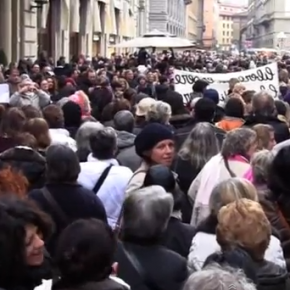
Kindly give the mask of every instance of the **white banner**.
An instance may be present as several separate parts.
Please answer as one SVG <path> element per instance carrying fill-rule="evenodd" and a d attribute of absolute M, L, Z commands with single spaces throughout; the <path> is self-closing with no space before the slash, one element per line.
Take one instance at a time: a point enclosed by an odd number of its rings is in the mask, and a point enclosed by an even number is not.
<path fill-rule="evenodd" d="M 253 69 L 243 71 L 239 72 L 220 74 L 210 73 L 199 73 L 180 70 L 175 70 L 175 91 L 183 95 L 184 103 L 188 103 L 192 98 L 192 94 L 193 92 L 192 87 L 194 83 L 198 80 L 204 80 L 210 84 L 207 88 L 211 88 L 218 91 L 221 102 L 225 101 L 229 87 L 229 79 L 236 78 L 245 85 L 247 90 L 254 90 L 258 92 L 264 90 L 265 90 L 275 98 L 278 98 L 279 92 L 279 87 L 278 70 L 277 63 L 272 63 L 267 65 Z"/>

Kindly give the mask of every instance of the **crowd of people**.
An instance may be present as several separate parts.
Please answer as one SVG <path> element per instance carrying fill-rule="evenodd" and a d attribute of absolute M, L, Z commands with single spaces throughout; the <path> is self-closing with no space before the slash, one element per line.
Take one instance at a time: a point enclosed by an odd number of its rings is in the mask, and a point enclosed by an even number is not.
<path fill-rule="evenodd" d="M 111 59 L 96 57 L 90 60 L 83 57 L 73 58 L 69 64 L 61 57 L 56 67 L 46 55 L 40 55 L 37 61 L 22 60 L 1 70 L 1 82 L 9 85 L 10 99 L 8 104 L 0 104 L 0 288 L 7 290 L 33 290 L 39 286 L 55 290 L 220 290 L 224 289 L 247 290 L 290 290 L 289 272 L 290 268 L 290 183 L 288 175 L 290 168 L 290 115 L 289 64 L 287 59 L 279 59 L 280 98 L 275 100 L 265 91 L 250 91 L 236 79 L 230 79 L 227 99 L 221 106 L 218 93 L 205 80 L 197 80 L 192 87 L 192 100 L 186 105 L 181 95 L 174 87 L 174 67 L 187 66 L 194 70 L 224 73 L 247 69 L 254 65 L 267 64 L 266 57 L 237 57 L 190 53 L 179 54 L 167 53 L 149 55 L 144 49 L 136 55 L 112 55 Z"/>

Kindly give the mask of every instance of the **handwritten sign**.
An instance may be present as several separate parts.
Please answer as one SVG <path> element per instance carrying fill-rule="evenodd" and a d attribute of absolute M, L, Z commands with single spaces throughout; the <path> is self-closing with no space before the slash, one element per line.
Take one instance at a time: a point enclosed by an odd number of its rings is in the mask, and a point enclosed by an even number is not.
<path fill-rule="evenodd" d="M 9 86 L 8 84 L 0 84 L 0 103 L 4 104 L 9 103 L 10 99 L 10 95 Z"/>
<path fill-rule="evenodd" d="M 211 88 L 218 91 L 221 103 L 225 101 L 229 87 L 229 80 L 233 78 L 237 79 L 244 84 L 247 90 L 263 91 L 267 91 L 274 98 L 278 98 L 279 92 L 279 87 L 278 70 L 277 63 L 272 63 L 267 65 L 253 69 L 243 71 L 239 72 L 220 74 L 210 73 L 199 73 L 180 70 L 175 70 L 175 90 L 179 93 L 183 95 L 184 102 L 186 104 L 192 100 L 193 93 L 192 88 L 193 84 L 198 80 L 203 80 L 209 83 L 209 86 L 206 88 Z"/>

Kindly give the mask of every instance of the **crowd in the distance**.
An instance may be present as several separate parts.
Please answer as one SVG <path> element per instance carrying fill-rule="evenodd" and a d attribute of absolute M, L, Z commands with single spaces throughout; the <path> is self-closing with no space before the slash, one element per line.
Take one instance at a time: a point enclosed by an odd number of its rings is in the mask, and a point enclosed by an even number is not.
<path fill-rule="evenodd" d="M 23 60 L 2 70 L 2 82 L 10 85 L 10 104 L 0 104 L 0 288 L 7 290 L 32 290 L 46 280 L 52 290 L 216 290 L 228 289 L 243 290 L 290 290 L 290 181 L 288 175 L 290 168 L 290 101 L 288 68 L 287 59 L 279 63 L 280 99 L 275 100 L 266 92 L 250 91 L 236 79 L 230 79 L 227 100 L 222 106 L 219 102 L 219 93 L 202 80 L 197 80 L 193 86 L 193 99 L 185 105 L 181 94 L 174 90 L 174 66 L 181 62 L 196 69 L 207 67 L 214 73 L 221 66 L 230 70 L 248 68 L 253 58 L 212 58 L 206 54 L 162 55 L 149 55 L 142 49 L 137 56 L 114 56 L 110 59 L 97 57 L 91 60 L 80 57 L 67 64 L 60 58 L 57 68 L 42 54 L 35 63 Z M 258 57 L 255 63 L 266 61 Z"/>

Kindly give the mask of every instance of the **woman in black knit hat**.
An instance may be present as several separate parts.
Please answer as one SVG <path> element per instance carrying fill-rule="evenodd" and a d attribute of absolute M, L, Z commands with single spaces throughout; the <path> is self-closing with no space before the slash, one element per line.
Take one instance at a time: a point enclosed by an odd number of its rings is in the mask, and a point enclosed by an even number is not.
<path fill-rule="evenodd" d="M 151 165 L 161 164 L 170 167 L 174 157 L 175 152 L 174 135 L 170 129 L 163 125 L 158 123 L 151 123 L 146 125 L 142 131 L 138 134 L 135 140 L 135 148 L 136 152 L 143 160 L 141 165 L 134 174 L 128 185 L 126 192 L 127 195 L 143 186 L 144 180 L 147 172 Z"/>

